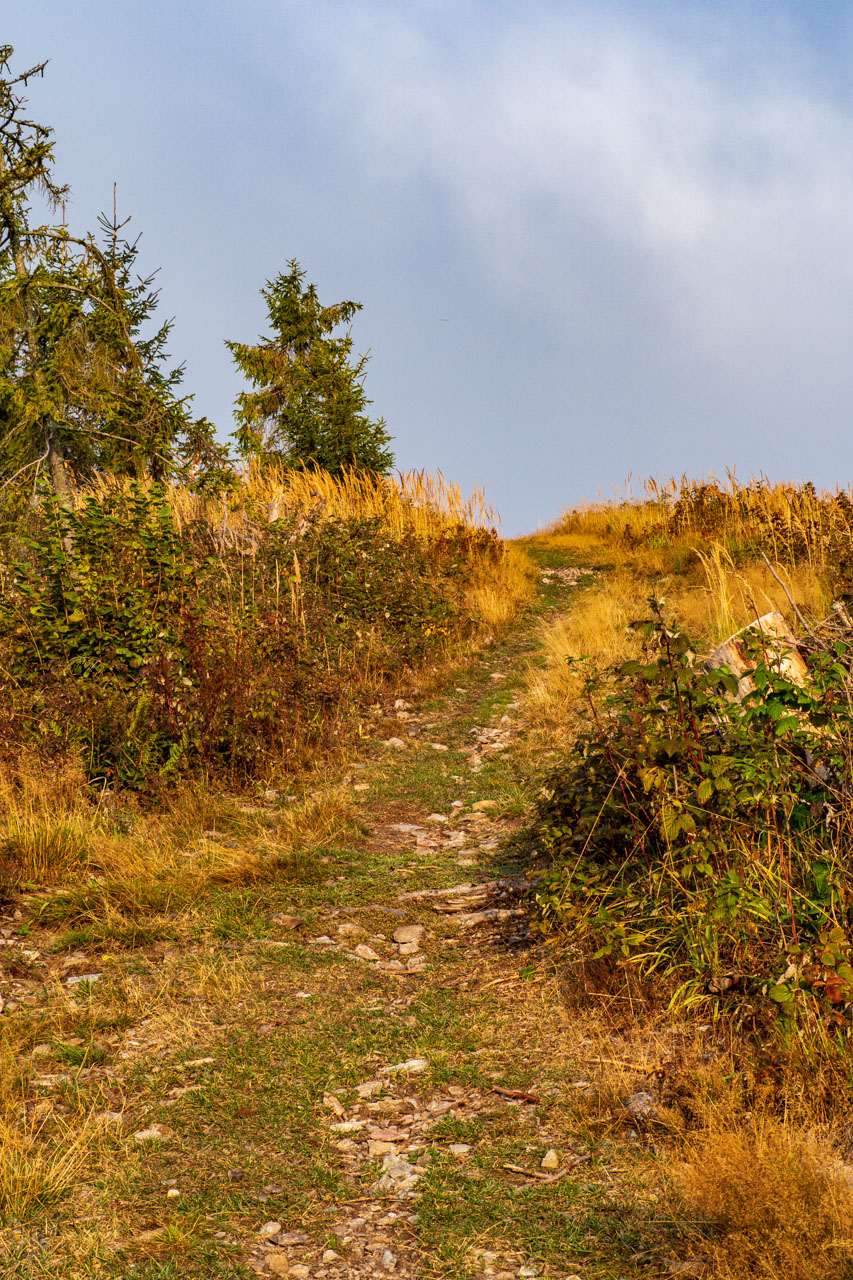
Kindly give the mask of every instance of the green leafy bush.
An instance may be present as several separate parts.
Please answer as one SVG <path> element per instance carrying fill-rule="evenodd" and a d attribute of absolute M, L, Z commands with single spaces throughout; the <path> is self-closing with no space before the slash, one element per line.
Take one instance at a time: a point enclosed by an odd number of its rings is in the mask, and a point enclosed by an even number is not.
<path fill-rule="evenodd" d="M 251 549 L 217 547 L 207 524 L 178 529 L 164 488 L 133 486 L 88 499 L 71 514 L 54 503 L 9 556 L 0 597 L 0 739 L 9 753 L 36 741 L 47 753 L 82 752 L 89 775 L 140 788 L 177 772 L 200 770 L 239 782 L 294 763 L 339 731 L 352 706 L 399 668 L 422 661 L 470 624 L 457 603 L 466 568 L 464 557 L 434 555 L 411 534 L 394 538 L 374 519 L 281 520 L 258 526 Z"/>
<path fill-rule="evenodd" d="M 689 639 L 666 621 L 654 601 L 645 660 L 587 680 L 590 721 L 569 758 L 549 779 L 540 805 L 536 835 L 552 864 L 537 892 L 540 926 L 570 930 L 582 951 L 636 965 L 644 973 L 663 972 L 680 981 L 679 999 L 737 1000 L 741 1011 L 777 1011 L 790 1018 L 806 1003 L 813 1013 L 816 999 L 831 1020 L 846 1022 L 853 995 L 849 950 L 851 897 L 849 780 L 853 714 L 849 698 L 849 653 L 845 643 L 811 653 L 806 687 L 787 680 L 777 656 L 754 654 L 753 691 L 737 702 L 737 678 L 726 669 L 708 672 L 696 665 Z"/>

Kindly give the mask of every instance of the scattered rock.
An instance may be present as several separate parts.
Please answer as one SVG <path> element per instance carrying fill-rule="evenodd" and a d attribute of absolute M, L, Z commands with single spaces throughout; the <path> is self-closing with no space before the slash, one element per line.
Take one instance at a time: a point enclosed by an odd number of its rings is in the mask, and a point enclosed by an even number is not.
<path fill-rule="evenodd" d="M 435 742 L 429 744 L 431 748 L 435 751 L 440 752 L 448 752 L 450 748 L 446 744 Z"/>
<path fill-rule="evenodd" d="M 634 1120 L 643 1121 L 655 1119 L 657 1115 L 654 1098 L 652 1094 L 646 1091 L 637 1091 L 626 1100 L 626 1109 Z"/>
<path fill-rule="evenodd" d="M 382 1167 L 383 1172 L 376 1187 L 382 1191 L 390 1190 L 398 1193 L 412 1190 L 421 1175 L 421 1171 L 413 1165 L 404 1157 L 394 1152 L 390 1152 L 384 1156 Z"/>
<path fill-rule="evenodd" d="M 304 918 L 299 916 L 292 915 L 285 913 L 273 913 L 268 918 L 268 922 L 276 925 L 288 931 L 294 930 L 304 923 Z"/>
<path fill-rule="evenodd" d="M 497 801 L 490 799 L 483 799 L 475 802 L 472 806 L 472 811 L 475 812 L 485 812 L 484 811 L 497 808 Z"/>
<path fill-rule="evenodd" d="M 181 1193 L 179 1189 L 172 1187 L 167 1192 L 167 1199 L 175 1199 L 180 1198 Z"/>
<path fill-rule="evenodd" d="M 102 974 L 98 972 L 96 973 L 86 973 L 69 976 L 65 981 L 65 985 L 70 987 L 83 983 L 95 983 L 101 980 Z"/>
<path fill-rule="evenodd" d="M 134 1242 L 138 1244 L 149 1244 L 161 1241 L 164 1237 L 166 1231 L 166 1227 L 162 1227 L 141 1232 L 134 1237 Z"/>
<path fill-rule="evenodd" d="M 448 819 L 447 815 L 437 813 L 433 813 L 427 816 L 426 821 L 431 823 L 442 824 L 447 823 Z"/>
<path fill-rule="evenodd" d="M 293 1275 L 288 1257 L 285 1253 L 274 1253 L 267 1255 L 265 1262 L 266 1269 L 273 1275 L 284 1276 L 289 1276 Z"/>
<path fill-rule="evenodd" d="M 386 1088 L 386 1083 L 380 1080 L 372 1079 L 359 1084 L 356 1088 L 357 1095 L 361 1098 L 371 1098 L 380 1093 Z"/>
<path fill-rule="evenodd" d="M 419 943 L 423 937 L 425 931 L 423 925 L 414 924 L 399 926 L 393 933 L 393 938 L 396 943 L 403 945 L 414 943 Z"/>
<path fill-rule="evenodd" d="M 362 938 L 367 936 L 367 930 L 357 924 L 349 922 L 344 922 L 337 927 L 337 931 L 338 935 L 344 938 Z"/>
<path fill-rule="evenodd" d="M 167 1126 L 156 1123 L 133 1134 L 134 1140 L 138 1145 L 143 1145 L 149 1142 L 166 1140 L 172 1132 Z"/>
<path fill-rule="evenodd" d="M 544 1170 L 551 1171 L 558 1169 L 560 1165 L 559 1157 L 554 1149 L 548 1149 L 539 1166 Z"/>
<path fill-rule="evenodd" d="M 449 1153 L 456 1157 L 462 1157 L 466 1155 L 471 1151 L 471 1146 L 468 1144 L 460 1143 L 450 1144 Z"/>
<path fill-rule="evenodd" d="M 309 1280 L 310 1274 L 310 1268 L 302 1264 L 298 1264 L 294 1266 L 291 1266 L 287 1274 L 290 1280 Z"/>
<path fill-rule="evenodd" d="M 366 961 L 378 961 L 381 957 L 369 946 L 365 944 L 359 944 L 353 949 L 353 954 L 360 959 Z"/>
<path fill-rule="evenodd" d="M 397 1263 L 397 1257 L 391 1249 L 385 1249 L 382 1254 L 379 1262 L 382 1269 L 389 1272 L 395 1270 Z"/>
<path fill-rule="evenodd" d="M 282 1223 L 272 1220 L 267 1222 L 259 1229 L 258 1234 L 262 1239 L 267 1239 L 271 1237 L 276 1236 L 282 1231 Z"/>
<path fill-rule="evenodd" d="M 405 741 L 398 737 L 390 737 L 392 738 L 385 739 L 382 744 L 386 749 L 401 750 L 406 750 L 407 745 Z"/>
<path fill-rule="evenodd" d="M 399 944 L 399 953 L 401 956 L 406 955 L 413 955 L 419 952 L 419 943 L 416 941 L 412 941 Z"/>
<path fill-rule="evenodd" d="M 323 1097 L 323 1104 L 327 1109 L 332 1110 L 341 1119 L 345 1114 L 345 1109 L 337 1097 L 333 1094 L 329 1092 L 324 1092 Z"/>
<path fill-rule="evenodd" d="M 381 1072 L 382 1075 L 389 1075 L 397 1073 L 416 1074 L 422 1073 L 428 1068 L 429 1064 L 428 1060 L 424 1058 L 414 1058 L 383 1068 Z"/>

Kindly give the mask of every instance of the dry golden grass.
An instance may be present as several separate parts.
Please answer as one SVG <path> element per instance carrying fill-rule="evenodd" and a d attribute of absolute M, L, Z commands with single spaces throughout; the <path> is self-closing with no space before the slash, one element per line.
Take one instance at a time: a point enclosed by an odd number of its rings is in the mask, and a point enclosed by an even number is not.
<path fill-rule="evenodd" d="M 127 932 L 141 918 L 151 922 L 175 910 L 189 909 L 207 886 L 253 884 L 303 871 L 305 850 L 319 850 L 362 829 L 350 792 L 340 786 L 322 786 L 282 807 L 250 804 L 240 798 L 211 794 L 198 784 L 176 788 L 157 813 L 117 807 L 114 795 L 95 796 L 84 788 L 82 774 L 73 768 L 53 773 L 32 760 L 0 772 L 0 848 L 6 853 L 6 877 L 33 889 L 57 885 L 59 895 L 45 898 L 39 917 L 45 921 L 64 919 L 75 926 L 98 925 L 106 934 Z"/>
<path fill-rule="evenodd" d="M 834 1152 L 814 1136 L 770 1117 L 717 1120 L 690 1148 L 676 1179 L 689 1209 L 714 1228 L 708 1245 L 712 1274 L 719 1280 L 845 1280 L 853 1269 L 853 1191 L 849 1168 L 843 1168 Z"/>
<path fill-rule="evenodd" d="M 313 518 L 379 520 L 393 538 L 411 534 L 428 543 L 443 535 L 449 528 L 461 526 L 470 529 L 494 529 L 500 520 L 479 488 L 466 499 L 458 486 L 440 474 L 414 471 L 387 478 L 356 472 L 338 478 L 320 469 L 297 471 L 269 466 L 249 469 L 240 485 L 226 496 L 202 495 L 180 486 L 170 486 L 166 492 L 178 529 L 200 521 L 206 523 L 214 534 L 229 533 L 249 539 L 262 523 L 309 515 Z M 80 496 L 80 502 L 92 493 L 105 492 L 119 482 L 111 480 Z"/>
<path fill-rule="evenodd" d="M 61 1125 L 48 1137 L 28 1130 L 25 1119 L 6 1116 L 0 1120 L 0 1222 L 24 1219 L 35 1211 L 43 1210 L 72 1190 L 86 1172 L 90 1174 L 98 1161 L 98 1148 L 104 1132 L 103 1123 L 92 1114 L 80 1123 L 73 1121 Z"/>
<path fill-rule="evenodd" d="M 688 548 L 692 563 L 680 572 L 672 562 L 684 560 L 684 545 L 676 549 L 610 546 L 605 549 L 612 564 L 604 582 L 597 582 L 578 593 L 569 612 L 543 625 L 541 642 L 546 664 L 529 670 L 525 698 L 530 723 L 563 743 L 577 725 L 586 670 L 601 671 L 641 656 L 644 636 L 629 624 L 649 617 L 648 597 L 664 600 L 666 616 L 688 634 L 704 654 L 759 615 L 775 610 L 783 614 L 795 631 L 801 629 L 784 590 L 766 563 L 756 558 L 737 565 L 721 543 L 712 542 Z M 821 617 L 828 613 L 831 599 L 824 576 L 807 561 L 791 566 L 773 565 L 795 604 L 806 616 Z M 562 544 L 563 535 L 544 535 L 545 545 Z"/>
<path fill-rule="evenodd" d="M 711 475 L 698 479 L 692 477 L 649 479 L 642 483 L 640 495 L 635 495 L 629 479 L 623 493 L 617 490 L 612 501 L 581 504 L 566 512 L 542 533 L 562 539 L 561 546 L 581 550 L 599 545 L 631 547 L 653 543 L 674 546 L 683 539 L 696 541 L 697 536 L 725 538 L 740 546 L 760 545 L 773 560 L 792 565 L 804 561 L 816 568 L 832 568 L 839 548 L 848 546 L 853 535 L 853 489 L 817 490 L 811 483 L 772 483 L 762 476 L 741 483 L 732 472 L 723 483 Z"/>
<path fill-rule="evenodd" d="M 474 582 L 466 593 L 466 602 L 473 616 L 488 629 L 501 632 L 518 613 L 520 607 L 532 597 L 534 589 L 535 571 L 531 562 L 525 554 L 516 547 L 508 545 L 498 563 L 481 562 Z"/>

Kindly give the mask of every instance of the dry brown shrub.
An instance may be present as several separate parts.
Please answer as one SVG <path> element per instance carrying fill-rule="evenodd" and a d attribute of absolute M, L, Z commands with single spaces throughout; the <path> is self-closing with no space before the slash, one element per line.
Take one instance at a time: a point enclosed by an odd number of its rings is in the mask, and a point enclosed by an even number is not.
<path fill-rule="evenodd" d="M 715 1124 L 695 1143 L 676 1179 L 688 1207 L 712 1227 L 709 1254 L 712 1274 L 719 1280 L 848 1280 L 853 1271 L 853 1190 L 845 1168 L 827 1147 L 814 1136 L 769 1118 Z"/>

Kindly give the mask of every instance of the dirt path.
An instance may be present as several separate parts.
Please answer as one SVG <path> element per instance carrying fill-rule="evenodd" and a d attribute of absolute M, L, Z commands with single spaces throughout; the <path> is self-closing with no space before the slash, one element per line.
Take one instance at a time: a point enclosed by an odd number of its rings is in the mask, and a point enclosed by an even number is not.
<path fill-rule="evenodd" d="M 373 1277 L 609 1278 L 667 1273 L 646 1265 L 667 1249 L 667 1223 L 654 1217 L 647 1198 L 626 1195 L 612 1138 L 625 1119 L 606 1110 L 589 1118 L 595 1068 L 578 1021 L 567 1014 L 550 948 L 530 939 L 521 899 L 525 884 L 509 840 L 531 798 L 518 753 L 518 692 L 543 611 L 566 606 L 575 576 L 543 553 L 542 597 L 526 619 L 427 700 L 412 692 L 383 709 L 363 756 L 346 776 L 370 829 L 367 839 L 322 853 L 291 883 L 216 894 L 194 937 L 156 943 L 123 957 L 77 951 L 76 972 L 100 971 L 100 981 L 68 986 L 68 951 L 50 960 L 57 975 L 55 1033 L 34 1050 L 33 1116 L 89 1116 L 94 1127 L 88 1170 L 66 1202 L 2 1234 L 10 1276 L 212 1277 L 289 1276 L 294 1280 Z M 7 921 L 10 947 L 20 926 Z"/>

